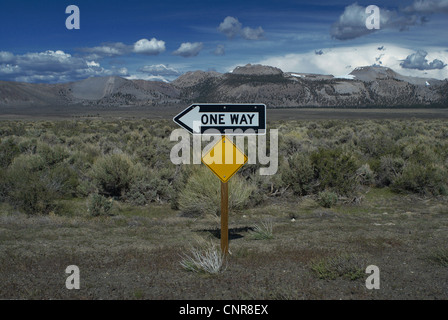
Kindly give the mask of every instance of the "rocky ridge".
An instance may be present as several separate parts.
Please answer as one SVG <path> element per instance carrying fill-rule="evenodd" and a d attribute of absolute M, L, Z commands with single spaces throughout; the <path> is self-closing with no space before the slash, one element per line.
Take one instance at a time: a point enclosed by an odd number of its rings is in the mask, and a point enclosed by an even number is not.
<path fill-rule="evenodd" d="M 74 82 L 59 84 L 37 84 L 0 81 L 0 106 L 68 105 L 73 104 L 116 106 L 123 105 L 136 106 L 173 105 L 205 102 L 214 103 L 264 103 L 269 107 L 359 107 L 448 106 L 448 79 L 441 80 L 403 76 L 388 68 L 375 66 L 356 68 L 345 78 L 337 78 L 330 75 L 323 75 L 294 72 L 286 72 L 274 67 L 249 64 L 235 68 L 232 72 L 224 73 L 199 71 L 187 72 L 169 84 L 159 81 L 131 80 L 113 76 L 109 77 L 96 77 Z"/>

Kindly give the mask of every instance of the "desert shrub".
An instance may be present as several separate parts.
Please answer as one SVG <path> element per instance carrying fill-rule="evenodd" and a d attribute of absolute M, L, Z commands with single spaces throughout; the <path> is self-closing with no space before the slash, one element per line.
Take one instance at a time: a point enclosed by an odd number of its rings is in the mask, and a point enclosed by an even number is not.
<path fill-rule="evenodd" d="M 170 160 L 169 158 L 172 145 L 168 139 L 164 139 L 157 137 L 151 137 L 149 140 L 149 137 L 143 146 L 141 141 L 136 141 L 133 149 L 128 150 L 129 153 L 134 153 L 137 159 L 146 165 L 152 167 L 159 168 L 163 168 Z"/>
<path fill-rule="evenodd" d="M 448 195 L 448 174 L 447 169 L 442 166 L 432 164 L 424 165 L 412 162 L 406 164 L 401 175 L 397 177 L 391 186 L 394 191 L 408 191 L 425 195 Z"/>
<path fill-rule="evenodd" d="M 195 166 L 176 166 L 172 178 L 171 182 L 170 182 L 173 189 L 173 196 L 170 200 L 171 208 L 177 210 L 179 209 L 179 198 L 182 191 L 185 187 L 190 177 L 197 169 Z"/>
<path fill-rule="evenodd" d="M 93 163 L 94 163 L 95 157 L 93 157 L 87 153 L 82 151 L 74 151 L 70 156 L 67 161 L 75 170 L 82 172 L 84 172 L 92 167 Z"/>
<path fill-rule="evenodd" d="M 401 157 L 393 157 L 389 155 L 381 157 L 379 163 L 376 176 L 377 184 L 379 187 L 388 186 L 393 183 L 398 176 L 402 173 L 405 162 Z"/>
<path fill-rule="evenodd" d="M 37 139 L 33 138 L 30 139 L 26 138 L 25 139 L 21 139 L 19 143 L 18 144 L 19 149 L 21 154 L 35 154 L 37 150 L 38 143 Z"/>
<path fill-rule="evenodd" d="M 321 149 L 311 154 L 311 159 L 315 172 L 315 176 L 318 180 L 318 190 L 322 190 L 329 189 L 341 195 L 345 195 L 353 193 L 358 185 L 358 182 L 356 178 L 356 172 L 358 165 L 354 156 L 340 149 Z"/>
<path fill-rule="evenodd" d="M 307 130 L 305 127 L 296 127 L 295 129 L 289 132 L 287 131 L 279 136 L 279 149 L 287 155 L 292 155 L 298 152 L 303 152 L 308 149 L 309 149 L 311 142 L 308 137 Z"/>
<path fill-rule="evenodd" d="M 171 172 L 169 168 L 158 170 L 148 169 L 138 164 L 136 164 L 134 172 L 134 176 L 127 191 L 123 195 L 122 199 L 134 205 L 145 205 L 151 202 L 157 202 L 161 203 L 169 201 L 174 197 L 174 189 L 171 182 L 173 172 Z"/>
<path fill-rule="evenodd" d="M 378 123 L 374 124 L 370 123 L 368 125 L 364 126 L 358 134 L 356 138 L 357 146 L 361 150 L 363 154 L 373 157 L 377 158 L 383 155 L 388 154 L 395 154 L 397 151 L 397 147 L 396 140 L 390 136 L 390 129 L 384 127 Z"/>
<path fill-rule="evenodd" d="M 0 168 L 0 201 L 5 201 L 7 193 L 9 188 L 8 187 L 6 171 L 7 170 L 1 167 Z"/>
<path fill-rule="evenodd" d="M 81 197 L 86 197 L 90 194 L 98 191 L 95 185 L 91 180 L 87 179 L 80 179 L 78 184 L 76 188 L 76 196 Z"/>
<path fill-rule="evenodd" d="M 285 184 L 291 186 L 295 194 L 302 195 L 306 195 L 311 193 L 313 188 L 314 175 L 314 171 L 313 166 L 308 155 L 297 153 L 292 156 L 287 162 L 287 165 L 281 168 L 282 179 Z"/>
<path fill-rule="evenodd" d="M 79 151 L 85 154 L 84 156 L 88 161 L 90 163 L 94 163 L 94 160 L 98 158 L 101 154 L 101 151 L 99 147 L 95 144 L 84 142 L 84 143 L 78 146 L 77 147 L 78 151 Z"/>
<path fill-rule="evenodd" d="M 184 188 L 180 193 L 179 198 L 179 208 L 184 212 L 190 214 L 213 214 L 220 215 L 221 182 L 208 168 L 201 166 L 189 178 Z M 241 209 L 247 206 L 249 202 L 251 194 L 255 190 L 254 186 L 238 175 L 234 175 L 229 181 L 229 210 Z"/>
<path fill-rule="evenodd" d="M 10 165 L 16 155 L 17 156 L 20 152 L 16 139 L 9 137 L 0 141 L 0 167 L 4 168 Z"/>
<path fill-rule="evenodd" d="M 338 200 L 338 196 L 336 193 L 329 191 L 322 191 L 324 192 L 319 192 L 318 197 L 318 203 L 322 206 L 326 208 L 330 208 L 336 204 Z"/>
<path fill-rule="evenodd" d="M 74 169 L 66 163 L 61 163 L 43 173 L 43 180 L 48 190 L 55 194 L 57 194 L 60 196 L 75 196 L 79 183 L 78 179 L 78 175 Z"/>
<path fill-rule="evenodd" d="M 48 166 L 53 166 L 64 161 L 69 155 L 67 150 L 62 146 L 58 145 L 54 147 L 50 147 L 50 146 L 44 143 L 39 143 L 37 147 L 36 153 L 39 154 Z"/>
<path fill-rule="evenodd" d="M 111 198 L 107 198 L 99 194 L 91 194 L 88 198 L 87 200 L 88 204 L 88 211 L 90 215 L 95 216 L 106 216 L 111 214 L 111 212 L 113 205 L 113 199 Z"/>
<path fill-rule="evenodd" d="M 253 192 L 250 198 L 250 205 L 253 206 L 257 205 L 268 199 L 270 197 L 282 196 L 286 192 L 292 189 L 288 188 L 291 187 L 282 180 L 281 167 L 284 165 L 280 165 L 278 174 L 272 175 L 259 175 L 257 172 L 250 174 L 248 178 L 246 178 L 255 188 L 256 192 Z M 240 175 L 243 177 L 245 175 Z"/>
<path fill-rule="evenodd" d="M 37 214 L 50 212 L 54 206 L 54 202 L 55 196 L 53 192 L 48 186 L 44 178 L 45 161 L 38 155 L 30 155 L 26 154 L 16 157 L 8 169 L 6 174 L 6 178 L 8 186 L 7 198 L 9 203 L 28 214 Z"/>
<path fill-rule="evenodd" d="M 359 168 L 358 168 L 356 172 L 358 179 L 359 182 L 363 185 L 369 185 L 373 183 L 375 179 L 375 177 L 374 173 L 371 169 L 369 164 L 364 164 Z"/>
<path fill-rule="evenodd" d="M 128 190 L 134 175 L 134 166 L 129 156 L 119 153 L 117 154 L 109 154 L 98 159 L 92 166 L 92 177 L 98 188 L 100 194 L 115 197 L 119 197 Z"/>

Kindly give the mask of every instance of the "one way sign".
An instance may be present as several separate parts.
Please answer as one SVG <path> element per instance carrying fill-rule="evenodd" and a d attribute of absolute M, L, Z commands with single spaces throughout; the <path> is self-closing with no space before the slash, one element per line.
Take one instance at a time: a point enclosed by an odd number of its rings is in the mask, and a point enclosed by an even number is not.
<path fill-rule="evenodd" d="M 174 117 L 173 121 L 193 134 L 201 134 L 205 133 L 210 134 L 264 134 L 266 133 L 266 106 L 263 104 L 194 104 L 189 107 Z"/>

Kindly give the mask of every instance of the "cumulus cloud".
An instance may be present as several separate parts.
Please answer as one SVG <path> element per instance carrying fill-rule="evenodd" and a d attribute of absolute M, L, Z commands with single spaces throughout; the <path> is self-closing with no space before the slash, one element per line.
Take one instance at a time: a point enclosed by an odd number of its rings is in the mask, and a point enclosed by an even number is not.
<path fill-rule="evenodd" d="M 60 50 L 48 50 L 43 52 L 31 52 L 20 55 L 16 55 L 10 52 L 0 52 L 0 79 L 13 81 L 36 82 L 60 82 L 73 81 L 92 76 L 96 76 L 119 75 L 123 76 L 128 74 L 127 68 L 118 68 L 104 69 L 98 62 L 79 57 L 75 57 Z"/>
<path fill-rule="evenodd" d="M 220 56 L 225 55 L 225 49 L 224 45 L 219 44 L 212 53 L 217 56 Z"/>
<path fill-rule="evenodd" d="M 182 43 L 180 47 L 172 53 L 175 55 L 178 55 L 184 57 L 192 57 L 197 56 L 202 49 L 203 47 L 203 43 L 201 42 L 189 43 L 191 42 L 185 42 L 187 43 Z"/>
<path fill-rule="evenodd" d="M 157 40 L 156 38 L 152 38 L 151 40 L 145 39 L 138 40 L 134 45 L 133 50 L 136 53 L 150 55 L 157 55 L 165 51 L 166 50 L 165 46 L 165 42 L 161 40 Z"/>
<path fill-rule="evenodd" d="M 217 30 L 224 34 L 230 39 L 232 39 L 239 34 L 243 39 L 250 40 L 259 40 L 264 39 L 265 33 L 262 27 L 260 26 L 257 28 L 245 27 L 243 28 L 242 24 L 236 17 L 227 16 L 219 26 Z"/>
<path fill-rule="evenodd" d="M 4 63 L 13 62 L 14 60 L 14 54 L 10 53 L 12 52 L 0 51 L 0 63 Z"/>
<path fill-rule="evenodd" d="M 178 76 L 182 73 L 181 72 L 171 67 L 167 66 L 163 64 L 159 64 L 155 65 L 147 65 L 142 67 L 137 70 L 140 72 L 145 73 L 149 75 L 167 77 Z"/>
<path fill-rule="evenodd" d="M 264 38 L 264 31 L 261 26 L 255 29 L 248 27 L 246 27 L 241 30 L 241 37 L 247 40 L 259 40 Z"/>
<path fill-rule="evenodd" d="M 428 53 L 426 51 L 422 50 L 418 50 L 417 52 L 407 56 L 400 64 L 400 66 L 407 69 L 428 70 L 439 69 L 443 69 L 446 65 L 444 62 L 438 59 L 434 59 L 431 63 L 427 61 L 426 57 Z"/>
<path fill-rule="evenodd" d="M 237 20 L 239 19 L 229 16 L 228 15 L 220 25 L 219 24 L 218 30 L 224 34 L 229 38 L 233 38 L 240 33 L 242 26 L 242 24 Z"/>
<path fill-rule="evenodd" d="M 427 48 L 428 53 L 427 57 L 432 63 L 426 62 L 434 69 L 411 69 L 399 65 L 416 51 L 391 44 L 384 44 L 383 50 L 378 51 L 378 44 L 370 44 L 368 45 L 353 47 L 326 48 L 322 49 L 325 53 L 324 55 L 316 55 L 314 51 L 303 53 L 294 53 L 283 55 L 274 56 L 258 61 L 245 61 L 238 65 L 243 65 L 249 62 L 255 64 L 270 65 L 281 69 L 286 72 L 299 72 L 308 73 L 331 74 L 335 76 L 344 76 L 351 72 L 356 67 L 379 65 L 390 68 L 399 73 L 407 76 L 426 77 L 441 79 L 448 78 L 448 68 L 436 69 L 433 67 L 440 66 L 439 62 L 433 60 L 448 61 L 448 53 L 445 48 Z M 231 66 L 229 70 L 233 70 L 235 66 Z"/>
<path fill-rule="evenodd" d="M 331 30 L 330 32 L 332 37 L 339 40 L 347 40 L 356 38 L 370 34 L 379 30 L 377 29 L 368 29 L 366 26 L 366 20 L 371 14 L 365 12 L 366 8 L 355 3 L 346 7 L 344 11 L 337 21 L 331 26 Z M 408 15 L 410 14 L 401 15 L 395 11 L 380 8 L 380 29 L 396 29 L 402 31 L 407 30 L 411 26 L 423 23 L 423 19 L 419 19 L 417 15 Z"/>

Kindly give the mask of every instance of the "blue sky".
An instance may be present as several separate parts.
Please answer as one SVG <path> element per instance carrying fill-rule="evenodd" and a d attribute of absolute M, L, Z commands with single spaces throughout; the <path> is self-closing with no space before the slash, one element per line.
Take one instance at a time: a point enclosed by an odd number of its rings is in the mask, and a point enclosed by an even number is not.
<path fill-rule="evenodd" d="M 356 67 L 375 64 L 390 67 L 402 74 L 443 79 L 448 77 L 448 0 L 370 1 L 285 1 L 281 0 L 263 1 L 138 1 L 134 0 L 120 1 L 109 0 L 33 1 L 3 1 L 0 5 L 0 80 L 35 82 L 67 82 L 94 76 L 117 75 L 132 79 L 172 80 L 184 72 L 195 70 L 215 70 L 219 72 L 228 72 L 238 65 L 259 63 L 277 66 L 284 71 L 321 73 L 344 76 Z M 365 9 L 369 4 L 380 7 L 380 30 L 368 30 L 365 26 Z M 77 5 L 80 11 L 80 30 L 67 30 L 65 23 L 68 16 L 65 12 L 67 5 Z"/>

